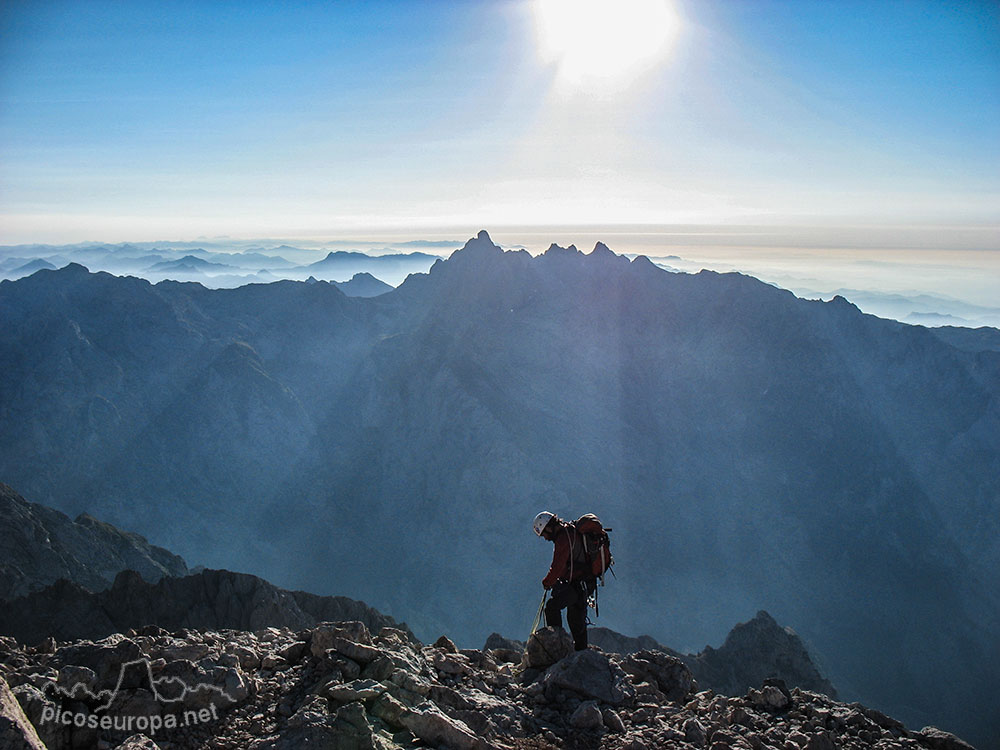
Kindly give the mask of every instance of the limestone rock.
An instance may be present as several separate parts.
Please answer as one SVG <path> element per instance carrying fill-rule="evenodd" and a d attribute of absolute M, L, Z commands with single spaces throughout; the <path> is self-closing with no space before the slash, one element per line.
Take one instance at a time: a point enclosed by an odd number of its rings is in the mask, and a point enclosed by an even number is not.
<path fill-rule="evenodd" d="M 607 655 L 595 650 L 575 651 L 548 669 L 541 681 L 547 696 L 551 697 L 556 690 L 569 690 L 584 697 L 595 699 L 610 705 L 622 705 L 634 692 L 634 688 L 621 668 L 611 661 Z"/>
<path fill-rule="evenodd" d="M 34 727 L 25 714 L 6 681 L 0 676 L 0 747 L 4 750 L 46 750 Z"/>
<path fill-rule="evenodd" d="M 405 714 L 402 718 L 403 725 L 418 738 L 433 745 L 443 745 L 456 750 L 482 750 L 487 744 L 475 735 L 464 723 L 450 718 L 432 703 L 426 702 Z"/>
<path fill-rule="evenodd" d="M 574 652 L 574 646 L 571 635 L 561 628 L 545 627 L 532 634 L 528 641 L 525 652 L 525 665 L 530 668 L 543 669 L 548 667 Z"/>
<path fill-rule="evenodd" d="M 644 679 L 656 685 L 668 700 L 676 702 L 684 701 L 692 690 L 693 678 L 691 671 L 680 659 L 658 651 L 643 651 L 630 655 L 623 661 L 622 668 L 631 675 Z"/>
<path fill-rule="evenodd" d="M 581 704 L 571 715 L 569 721 L 570 725 L 578 729 L 587 730 L 597 730 L 604 726 L 604 722 L 602 712 L 595 701 L 588 701 Z"/>

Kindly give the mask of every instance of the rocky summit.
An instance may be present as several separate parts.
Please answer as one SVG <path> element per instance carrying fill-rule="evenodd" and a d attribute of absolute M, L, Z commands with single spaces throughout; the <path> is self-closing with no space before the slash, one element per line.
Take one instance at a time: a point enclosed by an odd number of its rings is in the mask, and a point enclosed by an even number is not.
<path fill-rule="evenodd" d="M 546 628 L 533 635 L 523 653 L 506 648 L 465 651 L 445 637 L 424 646 L 405 631 L 387 626 L 373 634 L 363 622 L 347 621 L 298 630 L 270 627 L 251 632 L 234 630 L 167 630 L 151 626 L 95 641 L 47 642 L 28 648 L 9 638 L 0 638 L 0 747 L 116 750 L 244 749 L 388 750 L 431 747 L 446 750 L 492 750 L 708 748 L 712 750 L 831 750 L 838 748 L 968 750 L 969 744 L 933 727 L 914 732 L 880 712 L 770 680 L 733 698 L 700 689 L 685 663 L 665 652 L 650 650 L 619 656 L 596 648 L 576 653 L 563 630 Z"/>

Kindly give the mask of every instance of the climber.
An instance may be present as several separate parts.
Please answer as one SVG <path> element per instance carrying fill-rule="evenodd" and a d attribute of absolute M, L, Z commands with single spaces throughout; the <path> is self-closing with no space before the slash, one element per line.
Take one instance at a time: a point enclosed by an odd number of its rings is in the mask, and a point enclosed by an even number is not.
<path fill-rule="evenodd" d="M 542 583 L 544 589 L 552 591 L 552 596 L 545 608 L 546 626 L 562 628 L 561 609 L 566 608 L 566 617 L 576 650 L 584 650 L 588 648 L 587 629 L 587 614 L 588 598 L 596 589 L 596 579 L 587 564 L 581 564 L 579 552 L 582 548 L 583 541 L 575 526 L 560 519 L 552 512 L 544 511 L 536 516 L 533 526 L 537 535 L 554 543 L 554 548 L 552 564 Z"/>

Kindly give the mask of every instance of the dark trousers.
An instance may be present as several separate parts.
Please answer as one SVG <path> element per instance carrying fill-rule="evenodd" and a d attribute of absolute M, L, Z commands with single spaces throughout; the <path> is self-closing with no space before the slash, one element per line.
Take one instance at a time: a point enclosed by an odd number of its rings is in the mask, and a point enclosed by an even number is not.
<path fill-rule="evenodd" d="M 591 581 L 577 581 L 572 583 L 557 583 L 552 590 L 552 596 L 545 608 L 546 625 L 552 627 L 562 627 L 561 609 L 566 609 L 566 617 L 570 632 L 573 638 L 576 651 L 585 650 L 588 646 L 586 623 L 587 617 L 587 598 L 594 588 Z"/>

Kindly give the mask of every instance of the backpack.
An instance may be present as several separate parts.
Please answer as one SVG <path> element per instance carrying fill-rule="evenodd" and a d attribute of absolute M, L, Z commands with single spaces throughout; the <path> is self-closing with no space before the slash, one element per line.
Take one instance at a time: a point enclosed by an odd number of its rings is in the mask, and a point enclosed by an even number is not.
<path fill-rule="evenodd" d="M 596 515 L 592 514 L 585 514 L 572 524 L 583 542 L 575 552 L 574 557 L 574 563 L 588 568 L 592 577 L 601 579 L 602 585 L 604 574 L 614 565 L 614 560 L 610 552 L 610 540 L 607 533 L 613 529 L 604 527 Z"/>

